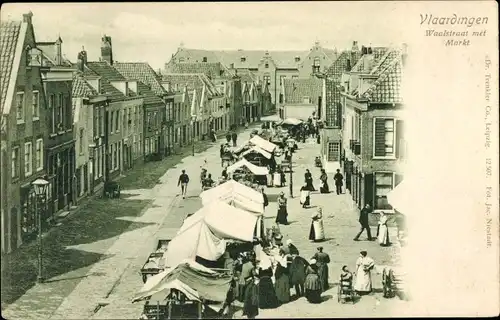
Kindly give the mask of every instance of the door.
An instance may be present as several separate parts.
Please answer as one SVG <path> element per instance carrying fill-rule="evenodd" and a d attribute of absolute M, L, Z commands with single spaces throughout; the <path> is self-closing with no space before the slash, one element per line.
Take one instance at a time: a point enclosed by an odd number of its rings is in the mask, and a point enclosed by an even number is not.
<path fill-rule="evenodd" d="M 88 183 L 89 179 L 88 172 L 88 164 L 85 164 L 83 168 L 83 192 L 87 192 L 88 190 Z"/>

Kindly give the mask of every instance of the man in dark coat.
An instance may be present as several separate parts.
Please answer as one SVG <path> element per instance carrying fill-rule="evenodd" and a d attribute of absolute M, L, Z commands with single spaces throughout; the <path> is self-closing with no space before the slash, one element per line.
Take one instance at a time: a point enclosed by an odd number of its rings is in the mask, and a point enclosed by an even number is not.
<path fill-rule="evenodd" d="M 355 241 L 359 241 L 359 237 L 366 228 L 368 239 L 369 240 L 373 240 L 371 234 L 371 232 L 369 224 L 369 213 L 372 211 L 369 204 L 366 204 L 364 208 L 362 209 L 360 213 L 359 222 L 361 226 L 361 230 L 359 232 L 355 237 L 353 240 Z"/>
<path fill-rule="evenodd" d="M 233 143 L 233 147 L 236 147 L 237 145 L 237 136 L 236 132 L 234 132 L 231 134 L 231 138 Z"/>
<path fill-rule="evenodd" d="M 228 132 L 225 136 L 226 140 L 228 144 L 231 142 L 231 134 Z"/>
<path fill-rule="evenodd" d="M 335 170 L 337 171 L 335 175 L 334 174 L 334 178 L 336 189 L 337 196 L 338 195 L 342 193 L 343 179 L 343 175 L 341 174 L 339 169 Z"/>

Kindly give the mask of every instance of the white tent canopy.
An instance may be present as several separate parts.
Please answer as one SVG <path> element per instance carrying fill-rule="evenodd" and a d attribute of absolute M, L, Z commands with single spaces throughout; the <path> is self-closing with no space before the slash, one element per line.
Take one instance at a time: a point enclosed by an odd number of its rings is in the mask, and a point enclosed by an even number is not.
<path fill-rule="evenodd" d="M 239 208 L 247 210 L 251 212 L 260 214 L 264 212 L 263 203 L 263 197 L 261 193 L 234 180 L 229 180 L 211 189 L 202 192 L 200 196 L 203 205 L 207 205 L 213 201 L 222 201 Z"/>
<path fill-rule="evenodd" d="M 198 256 L 204 259 L 214 261 L 221 257 L 225 250 L 227 242 L 223 239 L 228 239 L 249 242 L 253 240 L 255 228 L 257 224 L 258 217 L 249 212 L 233 207 L 225 203 L 217 201 L 213 201 L 209 205 L 202 208 L 194 214 L 186 219 L 177 234 L 170 242 L 164 256 L 166 266 L 171 266 L 176 265 L 185 259 L 194 259 Z"/>
<path fill-rule="evenodd" d="M 283 120 L 282 124 L 291 125 L 298 125 L 302 123 L 304 121 L 294 118 L 288 118 L 284 120 Z"/>
<path fill-rule="evenodd" d="M 249 141 L 250 143 L 259 147 L 263 149 L 268 152 L 272 153 L 277 147 L 278 146 L 264 139 L 257 135 L 254 135 Z"/>
<path fill-rule="evenodd" d="M 269 171 L 266 167 L 260 167 L 255 165 L 251 163 L 245 159 L 241 159 L 227 168 L 227 173 L 231 173 L 238 169 L 242 167 L 245 167 L 249 169 L 253 174 L 258 175 L 266 175 L 270 172 Z"/>
<path fill-rule="evenodd" d="M 263 149 L 257 146 L 254 146 L 247 150 L 240 155 L 243 156 L 244 156 L 252 152 L 256 152 L 261 154 L 268 159 L 271 159 L 272 156 L 271 153 L 270 153 Z"/>
<path fill-rule="evenodd" d="M 276 115 L 272 115 L 266 116 L 261 118 L 261 121 L 266 122 L 280 122 L 281 120 L 281 119 L 278 115 L 274 114 Z"/>
<path fill-rule="evenodd" d="M 404 214 L 410 211 L 409 207 L 411 206 L 411 194 L 408 189 L 408 183 L 403 180 L 392 190 L 386 195 L 388 202 L 392 206 L 398 211 Z"/>

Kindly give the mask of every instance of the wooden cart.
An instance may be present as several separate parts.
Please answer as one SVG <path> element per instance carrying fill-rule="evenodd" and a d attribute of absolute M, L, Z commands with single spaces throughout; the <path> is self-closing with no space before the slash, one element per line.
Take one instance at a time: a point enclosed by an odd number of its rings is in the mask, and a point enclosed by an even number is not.
<path fill-rule="evenodd" d="M 155 251 L 151 253 L 141 269 L 141 273 L 144 284 L 148 278 L 161 272 L 165 269 L 164 261 L 163 256 L 167 249 L 168 243 L 172 240 L 168 239 L 159 239 Z"/>

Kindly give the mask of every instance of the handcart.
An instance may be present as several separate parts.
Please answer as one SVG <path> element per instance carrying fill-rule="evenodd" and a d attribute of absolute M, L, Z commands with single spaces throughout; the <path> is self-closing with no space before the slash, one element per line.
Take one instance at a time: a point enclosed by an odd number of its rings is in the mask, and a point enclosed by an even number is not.
<path fill-rule="evenodd" d="M 168 243 L 172 240 L 168 239 L 159 239 L 157 245 L 156 250 L 149 255 L 147 260 L 141 269 L 141 273 L 143 282 L 144 284 L 148 278 L 159 273 L 165 269 L 165 263 L 163 257 L 164 253 L 167 251 Z"/>
<path fill-rule="evenodd" d="M 406 273 L 399 267 L 384 267 L 382 274 L 383 298 L 392 298 L 397 296 L 401 299 L 406 300 L 407 296 L 404 285 L 405 281 L 405 277 Z"/>

